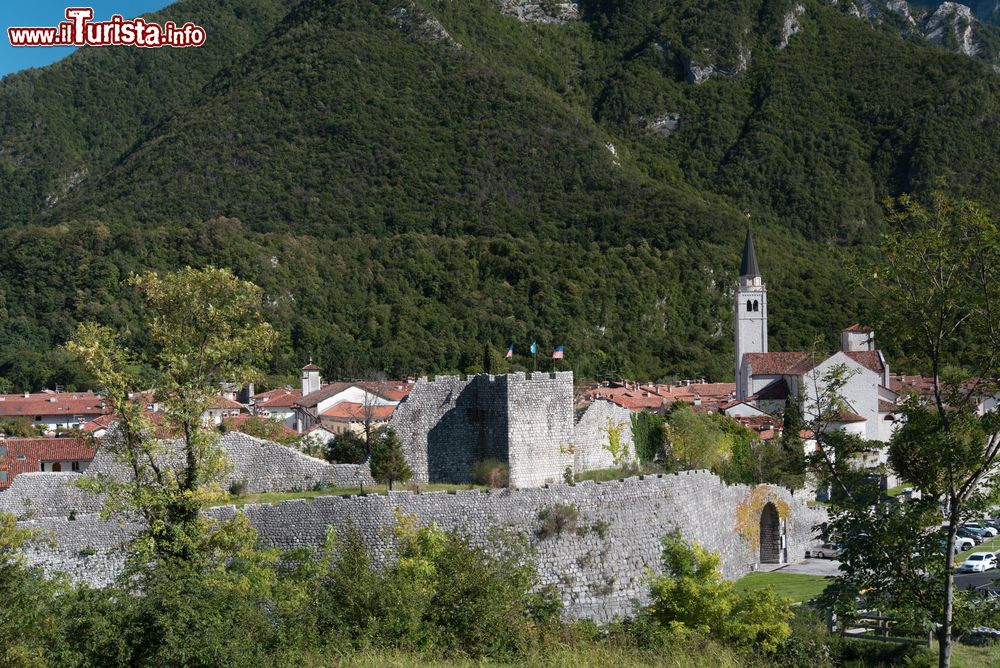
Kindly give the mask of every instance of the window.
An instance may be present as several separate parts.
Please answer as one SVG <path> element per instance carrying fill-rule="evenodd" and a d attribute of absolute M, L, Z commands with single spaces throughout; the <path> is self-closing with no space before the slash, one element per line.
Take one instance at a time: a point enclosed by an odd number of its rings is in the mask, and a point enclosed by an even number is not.
<path fill-rule="evenodd" d="M 6 483 L 7 481 L 7 471 L 0 471 L 0 483 Z"/>
<path fill-rule="evenodd" d="M 73 461 L 71 464 L 71 470 L 75 472 L 79 472 L 80 470 L 80 463 L 77 461 Z"/>
<path fill-rule="evenodd" d="M 37 422 L 43 421 L 42 420 L 42 416 L 38 415 L 33 419 Z"/>
<path fill-rule="evenodd" d="M 16 460 L 21 461 L 26 460 L 26 455 L 22 454 L 18 454 L 17 456 L 16 454 Z"/>
<path fill-rule="evenodd" d="M 759 304 L 757 300 L 754 300 L 753 305 L 753 310 L 754 312 L 758 312 L 759 310 Z"/>
<path fill-rule="evenodd" d="M 752 310 L 752 304 L 750 300 L 747 300 L 746 307 L 747 312 L 751 312 Z"/>

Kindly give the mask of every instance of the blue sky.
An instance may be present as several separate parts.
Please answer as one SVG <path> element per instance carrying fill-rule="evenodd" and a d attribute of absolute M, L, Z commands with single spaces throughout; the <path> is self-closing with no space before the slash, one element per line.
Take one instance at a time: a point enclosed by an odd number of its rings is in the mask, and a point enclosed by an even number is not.
<path fill-rule="evenodd" d="M 65 9 L 69 6 L 93 7 L 96 20 L 107 20 L 113 13 L 129 18 L 160 9 L 172 3 L 172 0 L 63 0 L 56 2 L 49 0 L 19 0 L 14 2 L 3 2 L 0 11 L 0 77 L 13 72 L 30 67 L 40 67 L 61 59 L 73 51 L 73 47 L 11 47 L 7 35 L 7 28 L 13 26 L 54 26 L 65 19 Z"/>

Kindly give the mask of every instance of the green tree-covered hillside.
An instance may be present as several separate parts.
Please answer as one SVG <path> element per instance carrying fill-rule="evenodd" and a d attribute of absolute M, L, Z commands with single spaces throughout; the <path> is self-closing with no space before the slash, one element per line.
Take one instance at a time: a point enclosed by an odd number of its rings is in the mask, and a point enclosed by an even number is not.
<path fill-rule="evenodd" d="M 565 344 L 568 364 L 582 375 L 732 376 L 730 295 L 745 227 L 752 223 L 770 292 L 771 349 L 798 348 L 866 316 L 843 276 L 854 255 L 880 233 L 884 197 L 926 189 L 936 178 L 996 209 L 998 194 L 990 181 L 1000 166 L 1000 77 L 984 62 L 891 34 L 819 1 L 583 0 L 577 18 L 560 23 L 521 22 L 489 0 L 182 1 L 154 17 L 190 20 L 208 26 L 207 46 L 189 50 L 85 49 L 48 68 L 11 75 L 0 82 L 0 223 L 7 238 L 6 261 L 0 265 L 0 373 L 18 388 L 86 381 L 54 348 L 84 319 L 130 327 L 138 316 L 120 282 L 132 271 L 212 264 L 227 266 L 265 288 L 270 318 L 282 335 L 271 371 L 285 375 L 312 355 L 332 378 L 380 367 L 394 374 L 475 370 L 514 340 L 521 354 L 535 337 L 543 351 Z M 797 3 L 798 33 L 785 35 L 784 24 Z"/>

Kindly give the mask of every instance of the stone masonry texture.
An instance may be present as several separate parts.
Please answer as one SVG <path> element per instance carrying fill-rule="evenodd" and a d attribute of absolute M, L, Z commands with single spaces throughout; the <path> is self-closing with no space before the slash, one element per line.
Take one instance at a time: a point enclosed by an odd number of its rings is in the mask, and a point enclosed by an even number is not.
<path fill-rule="evenodd" d="M 256 527 L 264 544 L 285 548 L 322 545 L 328 529 L 356 528 L 380 563 L 392 558 L 393 546 L 385 531 L 394 523 L 397 511 L 465 535 L 484 547 L 497 530 L 520 532 L 530 537 L 542 584 L 554 584 L 561 594 L 567 619 L 590 618 L 600 623 L 632 614 L 636 605 L 648 601 L 647 572 L 660 572 L 661 537 L 674 532 L 721 555 L 724 576 L 735 578 L 755 568 L 760 559 L 760 542 L 746 537 L 760 531 L 760 508 L 746 518 L 750 499 L 759 498 L 749 486 L 729 486 L 708 471 L 692 471 L 668 475 L 634 477 L 608 483 L 584 483 L 512 490 L 441 492 L 318 498 L 236 508 L 228 505 L 207 512 L 222 520 L 243 511 Z M 45 531 L 55 539 L 55 547 L 41 542 L 26 552 L 29 563 L 41 566 L 48 572 L 67 571 L 73 578 L 99 586 L 107 583 L 121 569 L 122 544 L 139 529 L 138 525 L 103 521 L 91 513 L 68 520 L 65 516 L 27 520 L 20 524 Z M 787 506 L 780 523 L 782 549 L 788 560 L 801 559 L 813 533 L 811 528 L 825 519 L 822 510 L 809 508 L 802 497 L 774 487 L 764 491 Z M 577 530 L 545 538 L 538 535 L 540 513 L 558 503 L 573 505 L 578 513 Z M 741 519 L 751 532 L 739 530 Z"/>
<path fill-rule="evenodd" d="M 623 455 L 625 461 L 635 462 L 635 453 L 630 411 L 603 399 L 598 399 L 589 405 L 574 427 L 573 452 L 575 473 L 581 473 L 590 470 L 612 468 L 617 465 L 608 447 L 610 430 L 617 430 L 627 454 Z"/>
<path fill-rule="evenodd" d="M 322 486 L 349 488 L 374 485 L 368 465 L 333 465 L 282 445 L 236 432 L 229 432 L 218 440 L 230 463 L 230 470 L 221 482 L 225 490 L 237 481 L 245 483 L 245 493 L 303 491 Z M 106 450 L 100 449 L 85 473 L 32 473 L 17 476 L 8 490 L 0 493 L 0 511 L 20 517 L 67 517 L 72 513 L 98 512 L 103 504 L 102 498 L 80 490 L 75 483 L 85 476 L 107 475 L 122 482 L 131 476 L 128 468 L 116 460 Z"/>
<path fill-rule="evenodd" d="M 567 469 L 575 471 L 574 440 L 582 437 L 589 448 L 581 462 L 603 466 L 605 459 L 596 450 L 600 445 L 599 419 L 588 420 L 579 430 L 574 424 L 572 372 L 533 373 L 514 373 L 497 376 L 481 375 L 469 377 L 444 376 L 429 380 L 423 377 L 417 381 L 408 399 L 397 407 L 389 424 L 400 437 L 415 482 L 471 483 L 471 469 L 475 462 L 492 457 L 510 466 L 510 482 L 513 487 L 534 487 L 563 481 Z M 593 433 L 582 434 L 587 428 L 594 428 Z"/>

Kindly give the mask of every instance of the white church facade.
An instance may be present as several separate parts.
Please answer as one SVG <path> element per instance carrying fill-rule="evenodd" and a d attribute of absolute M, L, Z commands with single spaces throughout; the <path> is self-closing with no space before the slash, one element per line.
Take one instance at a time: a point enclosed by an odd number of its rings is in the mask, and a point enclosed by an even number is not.
<path fill-rule="evenodd" d="M 890 371 L 884 355 L 875 347 L 873 331 L 855 324 L 841 331 L 841 349 L 828 357 L 808 352 L 769 352 L 767 322 L 768 315 L 767 290 L 758 265 L 752 234 L 748 231 L 745 242 L 739 279 L 734 291 L 736 370 L 736 399 L 771 414 L 783 412 L 788 396 L 800 398 L 805 415 L 814 412 L 818 397 L 825 393 L 824 379 L 832 369 L 840 367 L 846 371 L 846 381 L 839 393 L 845 404 L 844 408 L 828 428 L 844 430 L 858 435 L 867 440 L 888 442 L 895 425 L 893 417 L 898 395 L 890 389 Z"/>

